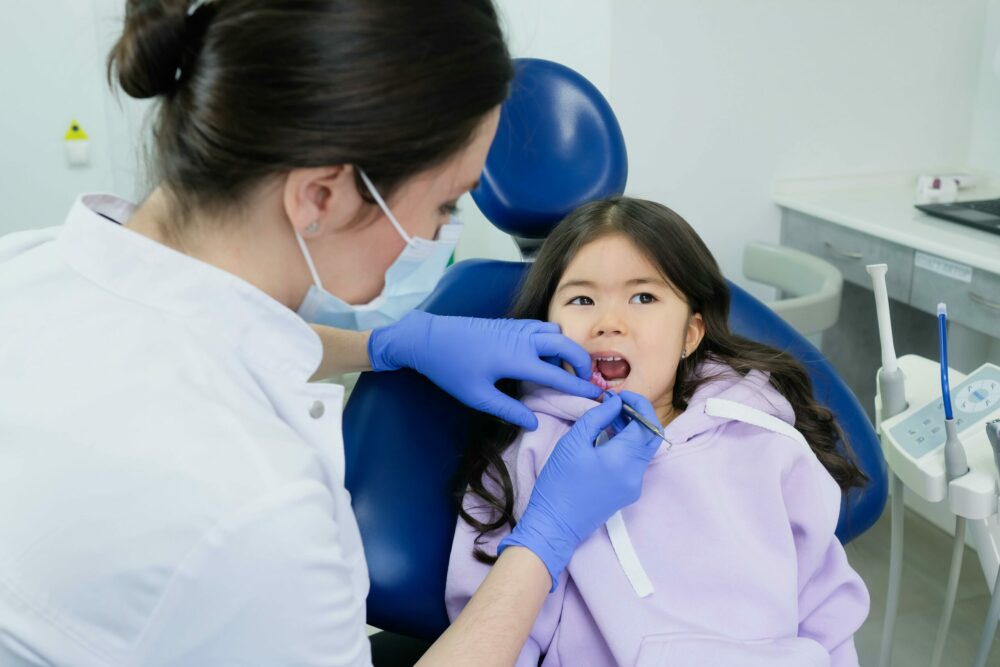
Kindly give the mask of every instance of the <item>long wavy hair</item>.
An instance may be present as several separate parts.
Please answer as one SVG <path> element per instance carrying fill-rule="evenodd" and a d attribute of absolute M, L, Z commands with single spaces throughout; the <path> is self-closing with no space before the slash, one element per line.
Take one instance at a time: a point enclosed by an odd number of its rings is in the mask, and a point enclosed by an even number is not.
<path fill-rule="evenodd" d="M 612 234 L 622 234 L 640 248 L 687 303 L 692 313 L 701 313 L 706 328 L 702 342 L 678 364 L 671 403 L 677 412 L 684 411 L 699 385 L 712 379 L 696 373 L 700 365 L 709 359 L 726 364 L 742 376 L 755 369 L 769 375 L 771 385 L 789 401 L 795 413 L 795 427 L 802 433 L 816 456 L 844 492 L 868 482 L 831 412 L 815 401 L 810 379 L 803 365 L 787 353 L 734 334 L 728 327 L 730 292 L 717 263 L 700 237 L 681 216 L 661 204 L 628 197 L 616 197 L 586 204 L 570 214 L 552 231 L 525 277 L 511 311 L 510 317 L 546 320 L 550 301 L 568 265 L 584 245 Z M 485 535 L 504 526 L 514 529 L 515 488 L 502 456 L 518 436 L 519 428 L 483 414 L 479 419 L 475 442 L 466 448 L 459 472 L 457 492 L 460 517 L 479 532 L 473 556 L 481 562 L 493 564 L 497 556 L 486 553 L 480 546 Z M 474 503 L 469 509 L 489 509 L 488 517 L 482 521 L 471 515 L 463 502 L 468 496 Z M 518 395 L 517 382 L 503 381 L 497 386 L 513 397 Z"/>

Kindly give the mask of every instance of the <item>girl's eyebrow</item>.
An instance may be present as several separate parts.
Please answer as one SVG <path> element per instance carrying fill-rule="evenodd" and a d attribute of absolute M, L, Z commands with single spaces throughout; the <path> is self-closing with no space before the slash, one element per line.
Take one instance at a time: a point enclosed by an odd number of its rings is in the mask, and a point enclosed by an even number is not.
<path fill-rule="evenodd" d="M 595 287 L 595 283 L 585 280 L 572 280 L 574 281 L 569 281 L 558 287 L 556 291 L 559 292 L 572 287 L 585 287 L 593 289 Z"/>
<path fill-rule="evenodd" d="M 668 286 L 667 282 L 663 279 L 658 277 L 642 277 L 629 280 L 625 284 L 628 286 L 644 284 L 658 284 Z"/>
<path fill-rule="evenodd" d="M 660 277 L 640 277 L 628 280 L 623 284 L 626 286 L 631 286 L 647 284 L 657 284 L 669 287 L 668 283 Z M 593 289 L 596 287 L 594 282 L 580 279 L 569 281 L 560 286 L 556 291 L 557 293 L 566 289 L 576 287 L 581 287 Z"/>

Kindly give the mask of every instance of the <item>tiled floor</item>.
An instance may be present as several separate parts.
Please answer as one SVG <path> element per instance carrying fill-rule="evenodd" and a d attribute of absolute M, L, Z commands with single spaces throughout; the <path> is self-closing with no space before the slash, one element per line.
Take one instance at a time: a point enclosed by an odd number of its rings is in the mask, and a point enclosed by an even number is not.
<path fill-rule="evenodd" d="M 896 626 L 892 666 L 897 667 L 922 667 L 929 665 L 943 604 L 953 538 L 914 513 L 908 511 L 904 529 L 905 550 L 898 621 Z M 872 598 L 871 612 L 867 621 L 855 637 L 862 667 L 875 667 L 878 663 L 884 616 L 888 576 L 890 521 L 887 510 L 874 527 L 846 547 L 848 558 L 867 584 Z M 948 667 L 972 667 L 990 600 L 988 589 L 975 551 L 966 548 L 956 606 L 952 619 L 951 629 L 942 664 Z M 988 665 L 1000 667 L 1000 637 L 993 644 Z"/>

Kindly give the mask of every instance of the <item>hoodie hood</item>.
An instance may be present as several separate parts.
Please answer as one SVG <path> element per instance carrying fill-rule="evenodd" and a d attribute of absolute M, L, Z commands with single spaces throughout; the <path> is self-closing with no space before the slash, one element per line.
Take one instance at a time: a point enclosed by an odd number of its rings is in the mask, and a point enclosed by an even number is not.
<path fill-rule="evenodd" d="M 706 415 L 705 409 L 708 399 L 713 398 L 726 400 L 761 411 L 794 426 L 795 418 L 793 409 L 787 399 L 769 383 L 769 374 L 754 370 L 743 377 L 726 364 L 710 360 L 702 363 L 696 371 L 702 382 L 690 400 L 687 409 L 665 428 L 665 436 L 674 445 L 682 444 L 729 422 L 731 418 Z M 553 389 L 530 383 L 524 383 L 522 401 L 531 411 L 555 417 L 563 421 L 574 422 L 590 409 L 597 405 L 596 401 L 562 393 Z"/>

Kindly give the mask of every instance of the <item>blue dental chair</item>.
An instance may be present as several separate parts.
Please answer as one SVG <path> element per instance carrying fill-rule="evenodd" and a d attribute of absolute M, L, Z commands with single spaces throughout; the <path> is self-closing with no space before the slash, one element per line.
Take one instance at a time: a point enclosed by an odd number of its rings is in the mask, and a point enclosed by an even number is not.
<path fill-rule="evenodd" d="M 387 631 L 372 638 L 375 664 L 410 664 L 448 626 L 443 596 L 456 515 L 452 486 L 463 448 L 471 439 L 471 412 L 417 373 L 406 371 L 361 375 L 345 411 L 346 481 L 363 537 L 371 581 L 368 608 L 369 623 Z M 498 133 L 490 151 L 479 189 L 472 194 L 481 210 L 496 226 L 515 237 L 522 249 L 529 253 L 566 214 L 584 202 L 623 193 L 627 176 L 627 157 L 622 132 L 609 106 L 596 88 L 574 71 L 550 61 L 522 59 L 515 62 L 517 72 L 511 96 L 503 107 Z M 819 351 L 770 309 L 733 283 L 730 327 L 742 335 L 790 352 L 808 367 L 817 399 L 833 411 L 853 446 L 860 465 L 871 480 L 867 487 L 844 498 L 837 535 L 845 543 L 868 529 L 882 513 L 887 497 L 886 468 L 875 433 L 860 404 Z M 470 259 L 452 266 L 421 308 L 433 314 L 487 317 L 505 317 L 528 264 Z"/>

